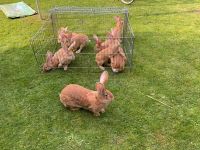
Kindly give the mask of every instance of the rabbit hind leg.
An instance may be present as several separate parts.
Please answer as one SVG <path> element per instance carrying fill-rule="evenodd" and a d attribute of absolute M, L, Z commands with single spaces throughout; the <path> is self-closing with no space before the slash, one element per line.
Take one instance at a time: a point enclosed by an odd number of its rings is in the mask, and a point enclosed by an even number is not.
<path fill-rule="evenodd" d="M 105 67 L 103 67 L 103 61 L 96 61 L 98 66 L 101 70 L 105 70 Z"/>
<path fill-rule="evenodd" d="M 76 51 L 76 53 L 80 53 L 84 47 L 85 47 L 86 43 L 82 43 L 84 44 L 81 44 L 79 50 Z"/>
<path fill-rule="evenodd" d="M 73 108 L 77 106 L 75 105 L 72 98 L 66 95 L 62 94 L 60 94 L 60 100 L 63 105 L 68 108 Z"/>

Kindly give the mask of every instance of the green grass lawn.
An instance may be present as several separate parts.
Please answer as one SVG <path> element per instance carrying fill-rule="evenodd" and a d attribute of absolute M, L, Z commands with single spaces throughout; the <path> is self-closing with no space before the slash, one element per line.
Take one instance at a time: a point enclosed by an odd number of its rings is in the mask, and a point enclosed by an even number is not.
<path fill-rule="evenodd" d="M 84 110 L 73 112 L 66 109 L 61 105 L 58 95 L 64 85 L 71 83 L 76 83 L 92 89 L 94 89 L 95 84 L 100 75 L 95 73 L 87 74 L 68 73 L 61 70 L 44 74 L 40 72 L 34 58 L 29 42 L 30 37 L 38 30 L 42 23 L 38 15 L 14 20 L 8 19 L 0 11 L 0 84 L 1 93 L 0 96 L 0 149 L 81 149 L 100 149 L 105 150 L 110 149 L 159 150 L 178 149 L 196 150 L 200 149 L 200 0 L 137 0 L 134 5 L 128 6 L 130 13 L 130 21 L 135 33 L 135 48 L 133 60 L 134 67 L 131 73 L 122 73 L 118 75 L 111 75 L 110 81 L 107 88 L 114 93 L 115 99 L 104 114 L 99 117 L 95 117 L 89 112 Z M 109 0 L 105 1 L 95 0 L 68 0 L 63 3 L 69 6 L 114 6 L 125 7 L 117 0 Z M 46 9 L 52 5 L 51 1 L 45 2 L 43 0 L 42 5 Z M 35 4 L 34 0 L 27 0 L 26 3 L 35 8 Z M 1 0 L 1 3 L 9 1 L 7 0 Z"/>

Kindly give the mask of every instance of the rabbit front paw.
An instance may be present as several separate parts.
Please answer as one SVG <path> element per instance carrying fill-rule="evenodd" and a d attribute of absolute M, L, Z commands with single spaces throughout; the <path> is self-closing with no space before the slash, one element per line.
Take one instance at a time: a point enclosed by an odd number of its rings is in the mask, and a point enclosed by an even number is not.
<path fill-rule="evenodd" d="M 104 71 L 105 69 L 105 67 L 101 66 L 99 66 L 100 69 Z"/>
<path fill-rule="evenodd" d="M 64 67 L 65 72 L 68 68 L 68 66 L 64 66 Z"/>
<path fill-rule="evenodd" d="M 105 109 L 103 107 L 101 110 L 101 113 L 105 113 Z"/>
<path fill-rule="evenodd" d="M 62 64 L 60 62 L 58 65 L 58 68 L 62 68 Z"/>
<path fill-rule="evenodd" d="M 100 113 L 98 112 L 94 112 L 94 116 L 100 116 Z"/>

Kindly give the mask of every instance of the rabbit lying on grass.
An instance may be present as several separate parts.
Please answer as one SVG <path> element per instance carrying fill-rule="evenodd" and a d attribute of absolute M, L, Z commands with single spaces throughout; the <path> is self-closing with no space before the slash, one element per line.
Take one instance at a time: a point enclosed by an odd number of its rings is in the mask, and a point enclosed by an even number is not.
<path fill-rule="evenodd" d="M 80 33 L 74 33 L 67 30 L 69 29 L 61 27 L 59 31 L 58 32 L 58 43 L 61 43 L 61 45 L 64 49 L 68 48 L 68 50 L 75 51 L 77 52 L 75 53 L 80 53 L 81 51 L 86 45 L 89 41 L 89 39 L 87 35 Z"/>
<path fill-rule="evenodd" d="M 96 91 L 90 90 L 79 85 L 74 84 L 70 84 L 68 85 L 61 91 L 60 96 L 60 100 L 62 104 L 66 107 L 70 108 L 72 110 L 77 110 L 81 108 L 88 110 L 94 113 L 95 116 L 100 116 L 100 113 L 104 113 L 106 108 L 114 98 L 113 94 L 110 91 L 106 90 L 105 85 L 107 83 L 108 79 L 108 72 L 104 71 L 101 75 L 100 78 L 100 82 L 96 83 Z"/>
<path fill-rule="evenodd" d="M 75 60 L 75 56 L 73 52 L 68 50 L 65 50 L 62 48 L 60 49 L 54 54 L 52 52 L 48 51 L 46 55 L 46 61 L 43 66 L 43 71 L 48 71 L 52 69 L 58 68 L 62 68 L 63 66 L 64 70 L 67 70 L 68 66 L 71 62 L 73 60 Z"/>

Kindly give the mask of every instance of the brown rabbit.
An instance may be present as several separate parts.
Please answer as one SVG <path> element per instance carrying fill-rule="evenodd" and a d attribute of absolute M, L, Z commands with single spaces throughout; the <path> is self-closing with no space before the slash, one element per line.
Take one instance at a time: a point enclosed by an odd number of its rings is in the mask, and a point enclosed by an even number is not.
<path fill-rule="evenodd" d="M 112 43 L 113 44 L 108 45 L 110 46 L 102 50 L 96 54 L 96 62 L 99 67 L 101 70 L 105 70 L 105 67 L 104 69 L 103 65 L 108 64 L 109 61 L 111 57 L 117 54 L 120 46 L 119 42 L 117 40 L 113 40 Z"/>
<path fill-rule="evenodd" d="M 126 62 L 127 59 L 123 49 L 120 47 L 119 46 L 119 50 L 118 54 L 115 55 L 111 57 L 111 67 L 113 72 L 119 72 L 123 71 L 125 66 Z"/>
<path fill-rule="evenodd" d="M 68 85 L 61 91 L 60 96 L 60 100 L 62 104 L 66 107 L 70 108 L 72 110 L 77 110 L 81 108 L 88 110 L 94 113 L 95 116 L 100 116 L 100 113 L 104 113 L 106 108 L 109 104 L 114 98 L 113 94 L 110 91 L 106 90 L 105 85 L 108 80 L 108 72 L 104 71 L 101 75 L 100 80 L 100 82 L 96 83 L 96 91 L 90 90 L 86 88 L 79 85 L 74 84 L 70 84 Z"/>
<path fill-rule="evenodd" d="M 68 66 L 71 62 L 71 61 L 75 59 L 75 56 L 73 52 L 68 50 L 65 50 L 62 48 L 60 49 L 54 54 L 52 52 L 48 51 L 46 55 L 46 61 L 43 66 L 43 71 L 48 71 L 52 69 L 58 68 L 62 68 L 63 66 L 64 70 L 67 70 Z"/>
<path fill-rule="evenodd" d="M 124 22 L 121 18 L 120 16 L 115 16 L 114 18 L 116 22 L 116 26 L 112 29 L 111 28 L 111 33 L 113 36 L 115 38 L 119 40 L 120 40 L 123 28 Z"/>
<path fill-rule="evenodd" d="M 117 40 L 119 39 L 114 38 L 114 36 L 110 33 L 112 32 L 108 32 L 107 35 L 107 39 L 103 42 L 99 37 L 98 39 L 97 35 L 93 35 L 93 39 L 94 38 L 96 43 L 95 46 L 95 50 L 97 53 L 102 50 L 110 46 L 111 45 L 118 43 L 120 44 Z"/>
<path fill-rule="evenodd" d="M 102 50 L 108 47 L 109 47 L 110 44 L 111 46 L 111 41 L 112 39 L 108 37 L 109 38 L 104 41 L 104 42 L 98 37 L 96 36 L 98 35 L 93 35 L 93 39 L 94 38 L 96 43 L 95 46 L 95 50 L 97 53 Z M 107 34 L 112 36 L 111 33 L 109 33 Z"/>
<path fill-rule="evenodd" d="M 96 36 L 98 35 L 93 35 L 93 37 L 96 43 L 95 44 L 95 49 L 96 53 L 97 53 L 103 49 L 107 48 L 101 44 L 103 43 L 102 40 L 98 37 Z"/>
<path fill-rule="evenodd" d="M 65 42 L 63 41 L 64 39 L 65 34 L 67 31 L 67 26 L 66 28 L 62 27 L 58 30 L 58 36 L 57 41 L 58 39 L 58 43 Z"/>
<path fill-rule="evenodd" d="M 80 53 L 83 48 L 83 47 L 87 46 L 86 45 L 89 41 L 89 39 L 87 35 L 80 33 L 75 33 L 69 32 L 67 28 L 63 28 L 63 26 L 58 32 L 58 43 L 61 43 L 61 46 L 66 49 L 67 46 L 68 50 L 76 51 L 76 53 Z"/>

